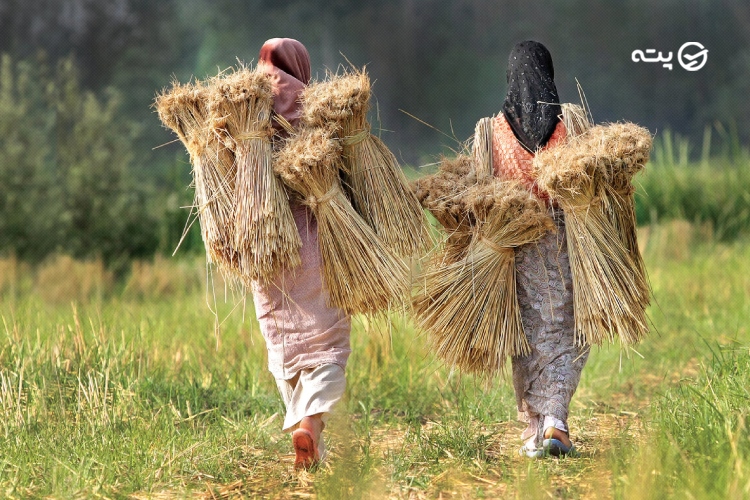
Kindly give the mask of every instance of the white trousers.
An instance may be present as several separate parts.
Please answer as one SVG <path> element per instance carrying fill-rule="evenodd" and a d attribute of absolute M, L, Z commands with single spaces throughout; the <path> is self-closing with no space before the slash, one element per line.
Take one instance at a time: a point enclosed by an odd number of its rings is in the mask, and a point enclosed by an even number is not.
<path fill-rule="evenodd" d="M 318 414 L 322 414 L 323 422 L 327 421 L 328 415 L 337 402 L 343 397 L 346 385 L 345 372 L 341 366 L 334 364 L 325 364 L 309 369 L 301 369 L 292 379 L 275 379 L 287 411 L 283 425 L 283 432 L 293 432 L 304 417 Z"/>

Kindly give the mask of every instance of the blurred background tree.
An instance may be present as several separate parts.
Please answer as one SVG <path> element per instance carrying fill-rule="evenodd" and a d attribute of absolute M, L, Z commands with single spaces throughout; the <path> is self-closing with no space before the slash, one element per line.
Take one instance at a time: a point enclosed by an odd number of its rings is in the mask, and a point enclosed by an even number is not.
<path fill-rule="evenodd" d="M 44 58 L 16 63 L 7 54 L 0 61 L 0 201 L 0 248 L 29 260 L 38 260 L 53 252 L 61 251 L 76 257 L 102 257 L 106 262 L 153 254 L 157 247 L 156 226 L 152 211 L 148 211 L 149 187 L 128 174 L 133 166 L 133 143 L 139 129 L 136 124 L 120 115 L 120 93 L 110 87 L 99 97 L 81 87 L 72 60 L 59 59 L 56 70 L 51 71 Z"/>
<path fill-rule="evenodd" d="M 136 255 L 156 250 L 171 251 L 179 240 L 191 200 L 189 162 L 180 144 L 161 126 L 151 107 L 155 92 L 176 79 L 210 76 L 240 61 L 252 62 L 264 40 L 278 36 L 296 37 L 309 47 L 316 76 L 344 64 L 366 65 L 375 82 L 376 108 L 384 140 L 404 162 L 414 166 L 427 164 L 471 134 L 478 118 L 498 112 L 504 95 L 507 54 L 516 41 L 535 38 L 549 46 L 562 100 L 577 101 L 576 78 L 582 85 L 597 122 L 626 119 L 645 125 L 657 135 L 666 130 L 704 148 L 687 147 L 691 159 L 720 146 L 739 152 L 750 137 L 750 11 L 746 0 L 682 0 L 598 2 L 579 0 L 379 0 L 371 2 L 348 0 L 35 0 L 0 0 L 0 52 L 9 55 L 3 64 L 4 98 L 0 114 L 2 232 L 0 252 L 43 256 L 57 249 L 86 256 L 94 245 L 104 254 Z M 689 73 L 676 64 L 671 72 L 658 64 L 632 63 L 632 50 L 650 48 L 675 54 L 685 41 L 700 41 L 710 52 L 705 68 Z M 200 249 L 200 237 L 193 231 L 184 248 Z M 438 133 L 400 110 L 410 113 L 451 137 Z M 117 190 L 119 199 L 94 200 Z M 25 189 L 48 201 L 37 204 Z"/>

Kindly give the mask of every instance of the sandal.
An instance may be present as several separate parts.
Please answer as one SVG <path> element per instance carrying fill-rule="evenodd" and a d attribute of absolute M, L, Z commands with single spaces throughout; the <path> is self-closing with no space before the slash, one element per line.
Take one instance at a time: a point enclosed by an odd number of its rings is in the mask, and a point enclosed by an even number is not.
<path fill-rule="evenodd" d="M 572 442 L 568 445 L 567 445 L 558 439 L 551 437 L 552 433 L 548 433 L 547 431 L 554 428 L 549 428 L 545 430 L 545 436 L 550 435 L 550 437 L 544 439 L 542 444 L 545 455 L 548 455 L 558 457 L 566 456 L 573 457 L 577 457 L 580 455 Z"/>
<path fill-rule="evenodd" d="M 534 446 L 527 443 L 520 447 L 518 451 L 519 455 L 523 457 L 535 459 L 542 458 L 545 456 L 545 450 L 542 448 L 537 448 Z"/>

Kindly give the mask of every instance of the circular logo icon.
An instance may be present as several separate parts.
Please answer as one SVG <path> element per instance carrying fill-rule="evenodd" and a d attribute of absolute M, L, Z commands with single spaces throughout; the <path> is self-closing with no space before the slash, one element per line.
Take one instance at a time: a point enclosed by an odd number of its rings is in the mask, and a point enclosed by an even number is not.
<path fill-rule="evenodd" d="M 706 64 L 708 51 L 703 45 L 697 42 L 685 42 L 680 48 L 678 54 L 678 62 L 686 71 L 696 71 L 702 68 Z M 695 53 L 685 53 L 685 50 L 692 46 L 698 47 L 699 51 Z"/>

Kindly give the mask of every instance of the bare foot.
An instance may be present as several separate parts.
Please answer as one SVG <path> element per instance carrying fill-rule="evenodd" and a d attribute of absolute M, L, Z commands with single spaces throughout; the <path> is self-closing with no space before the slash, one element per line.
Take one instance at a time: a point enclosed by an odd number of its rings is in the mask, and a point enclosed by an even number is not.
<path fill-rule="evenodd" d="M 293 446 L 295 450 L 295 469 L 309 469 L 319 463 L 320 459 L 318 449 L 318 445 L 324 425 L 320 414 L 303 418 L 298 427 L 292 434 Z"/>

